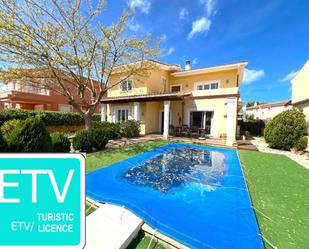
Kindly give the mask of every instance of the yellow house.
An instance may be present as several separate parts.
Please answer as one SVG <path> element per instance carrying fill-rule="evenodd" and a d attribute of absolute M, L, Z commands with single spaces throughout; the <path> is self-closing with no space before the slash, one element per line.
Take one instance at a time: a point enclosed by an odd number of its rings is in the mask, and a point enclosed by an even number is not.
<path fill-rule="evenodd" d="M 305 114 L 308 126 L 309 128 L 309 59 L 296 76 L 293 78 L 292 83 L 292 105 Z M 308 144 L 308 150 L 309 148 L 309 142 Z M 309 135 L 309 131 L 308 129 L 308 133 Z"/>
<path fill-rule="evenodd" d="M 247 64 L 245 61 L 197 69 L 191 69 L 190 62 L 186 62 L 185 71 L 178 65 L 171 65 L 155 61 L 156 67 L 150 71 L 147 78 L 137 76 L 127 77 L 124 72 L 114 72 L 111 77 L 109 85 L 113 87 L 107 91 L 107 97 L 102 100 L 101 113 L 102 121 L 117 122 L 121 122 L 130 119 L 139 120 L 141 123 L 141 134 L 162 133 L 165 138 L 168 138 L 170 132 L 184 128 L 194 129 L 198 131 L 203 130 L 208 136 L 216 138 L 226 138 L 226 145 L 234 145 L 236 137 L 237 117 L 239 94 L 239 87 L 243 79 L 244 69 Z M 119 85 L 112 86 L 118 81 L 122 81 Z"/>

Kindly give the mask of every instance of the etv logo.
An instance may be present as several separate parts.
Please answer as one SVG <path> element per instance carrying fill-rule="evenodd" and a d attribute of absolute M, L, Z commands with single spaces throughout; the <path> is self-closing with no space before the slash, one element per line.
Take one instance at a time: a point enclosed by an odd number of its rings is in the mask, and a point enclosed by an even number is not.
<path fill-rule="evenodd" d="M 80 154 L 0 154 L 0 248 L 31 248 L 35 247 L 44 248 L 74 248 L 79 249 L 84 247 L 85 241 L 85 158 Z"/>
<path fill-rule="evenodd" d="M 19 175 L 17 174 L 25 175 L 29 175 L 31 176 L 32 184 L 32 203 L 37 203 L 37 176 L 40 175 L 47 174 L 49 177 L 51 183 L 58 202 L 63 203 L 65 199 L 71 180 L 74 173 L 74 170 L 69 170 L 69 173 L 66 180 L 62 193 L 61 194 L 53 172 L 52 170 L 1 170 L 0 168 L 0 203 L 20 203 L 20 199 L 16 198 L 12 199 L 4 198 L 4 188 L 7 187 L 19 187 L 19 183 L 17 182 L 4 182 L 4 176 L 9 174 L 14 175 Z"/>

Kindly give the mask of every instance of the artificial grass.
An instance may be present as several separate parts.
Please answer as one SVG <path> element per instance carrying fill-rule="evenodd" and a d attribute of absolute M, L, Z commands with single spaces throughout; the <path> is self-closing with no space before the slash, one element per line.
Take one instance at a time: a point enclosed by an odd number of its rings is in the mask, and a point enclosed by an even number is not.
<path fill-rule="evenodd" d="M 301 166 L 286 156 L 252 151 L 248 151 L 240 150 L 239 154 L 247 183 L 254 207 L 257 209 L 256 214 L 262 235 L 270 241 L 274 245 L 281 249 L 302 249 L 309 248 L 309 170 Z M 265 243 L 268 249 L 271 247 Z"/>
<path fill-rule="evenodd" d="M 157 242 L 156 239 L 151 240 L 152 239 L 148 236 L 143 235 L 145 234 L 140 233 L 131 243 L 127 248 L 128 249 L 162 249 L 167 249 L 163 245 Z M 150 245 L 150 241 L 151 241 L 151 243 Z"/>
<path fill-rule="evenodd" d="M 87 203 L 86 204 L 86 208 L 85 206 L 86 212 L 86 216 L 87 216 L 96 210 L 95 208 Z"/>
<path fill-rule="evenodd" d="M 88 173 L 95 170 L 106 166 L 111 164 L 128 158 L 140 153 L 151 150 L 157 147 L 164 145 L 168 143 L 168 141 L 164 140 L 157 140 L 155 141 L 149 141 L 142 143 L 134 144 L 130 145 L 117 149 L 107 150 L 89 154 L 87 154 L 87 158 L 86 163 L 87 161 L 86 172 Z"/>

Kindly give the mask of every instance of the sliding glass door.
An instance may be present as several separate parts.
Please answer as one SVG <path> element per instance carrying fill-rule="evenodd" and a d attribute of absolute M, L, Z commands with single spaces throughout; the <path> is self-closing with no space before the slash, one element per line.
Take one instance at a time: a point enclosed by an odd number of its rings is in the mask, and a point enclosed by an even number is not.
<path fill-rule="evenodd" d="M 206 134 L 210 134 L 211 132 L 213 116 L 213 112 L 211 111 L 191 111 L 190 114 L 190 127 L 193 128 L 204 128 L 206 132 Z"/>

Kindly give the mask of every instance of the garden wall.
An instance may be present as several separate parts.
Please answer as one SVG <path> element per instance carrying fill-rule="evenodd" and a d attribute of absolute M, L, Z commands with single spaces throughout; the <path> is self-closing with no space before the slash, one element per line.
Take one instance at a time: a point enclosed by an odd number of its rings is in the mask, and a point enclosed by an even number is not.
<path fill-rule="evenodd" d="M 265 127 L 265 122 L 262 120 L 255 120 L 243 121 L 241 120 L 237 122 L 240 127 L 240 134 L 244 134 L 244 132 L 249 131 L 251 135 L 258 136 L 263 136 L 263 132 Z"/>

